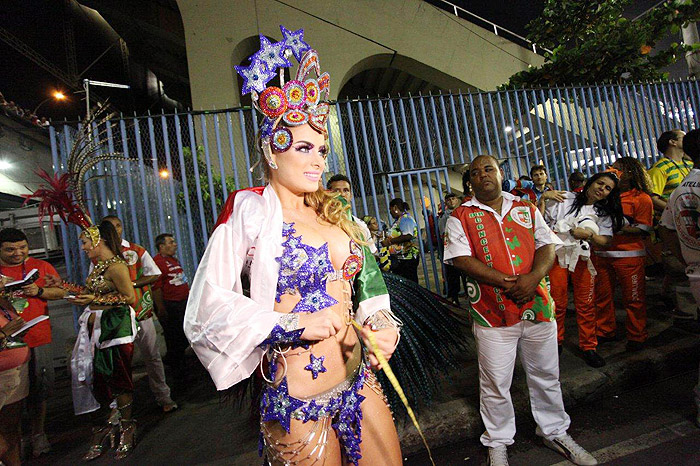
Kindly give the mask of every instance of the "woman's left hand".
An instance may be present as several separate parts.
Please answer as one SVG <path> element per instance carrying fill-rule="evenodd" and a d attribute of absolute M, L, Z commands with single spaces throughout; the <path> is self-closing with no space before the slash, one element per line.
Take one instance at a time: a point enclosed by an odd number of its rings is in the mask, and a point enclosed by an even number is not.
<path fill-rule="evenodd" d="M 83 294 L 70 298 L 66 298 L 66 300 L 74 304 L 81 306 L 86 306 L 90 304 L 95 298 L 95 295 L 91 294 Z"/>
<path fill-rule="evenodd" d="M 394 328 L 387 328 L 373 331 L 369 325 L 363 326 L 362 337 L 366 347 L 369 351 L 369 359 L 372 370 L 379 371 L 382 367 L 374 353 L 369 341 L 368 334 L 373 333 L 379 350 L 387 361 L 390 359 L 394 351 L 398 340 L 398 331 Z"/>

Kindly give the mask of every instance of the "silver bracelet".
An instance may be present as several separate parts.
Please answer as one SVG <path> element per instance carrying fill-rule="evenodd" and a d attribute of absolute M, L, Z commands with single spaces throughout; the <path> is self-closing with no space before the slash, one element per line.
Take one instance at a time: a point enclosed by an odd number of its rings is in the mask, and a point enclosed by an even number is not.
<path fill-rule="evenodd" d="M 374 313 L 365 320 L 364 325 L 369 325 L 372 330 L 374 331 L 387 328 L 396 328 L 399 332 L 403 324 L 389 309 L 383 309 Z"/>
<path fill-rule="evenodd" d="M 397 332 L 397 340 L 395 344 L 394 349 L 397 347 L 400 341 L 401 333 L 401 329 L 403 325 L 402 321 L 395 316 L 389 309 L 383 309 L 374 313 L 365 320 L 364 325 L 369 325 L 372 330 L 375 331 L 388 328 L 394 328 Z"/>
<path fill-rule="evenodd" d="M 287 332 L 299 329 L 299 315 L 296 313 L 289 313 L 281 316 L 278 321 L 278 325 L 283 328 Z"/>

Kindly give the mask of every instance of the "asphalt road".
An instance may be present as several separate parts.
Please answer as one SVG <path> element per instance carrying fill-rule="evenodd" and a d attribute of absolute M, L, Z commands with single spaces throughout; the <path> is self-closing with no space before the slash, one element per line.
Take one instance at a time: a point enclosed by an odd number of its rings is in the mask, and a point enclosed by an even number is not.
<path fill-rule="evenodd" d="M 660 465 L 700 465 L 700 428 L 694 425 L 695 411 L 692 389 L 698 381 L 698 370 L 685 373 L 587 404 L 567 409 L 572 419 L 572 425 L 569 432 L 579 443 L 590 451 L 601 463 L 619 466 Z M 542 445 L 541 441 L 535 434 L 535 424 L 530 415 L 517 421 L 517 432 L 514 445 L 509 448 L 509 461 L 511 465 L 526 465 L 531 466 L 561 464 L 572 464 Z M 432 453 L 436 465 L 475 465 L 486 464 L 486 450 L 476 439 L 435 449 Z M 428 455 L 424 452 L 408 457 L 405 462 L 406 466 L 430 465 Z"/>

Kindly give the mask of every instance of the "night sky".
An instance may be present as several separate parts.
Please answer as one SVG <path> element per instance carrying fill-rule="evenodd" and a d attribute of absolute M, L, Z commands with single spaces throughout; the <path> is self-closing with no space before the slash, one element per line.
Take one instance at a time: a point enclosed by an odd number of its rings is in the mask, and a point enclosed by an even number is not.
<path fill-rule="evenodd" d="M 50 118 L 75 120 L 86 111 L 82 94 L 75 95 L 67 85 L 4 42 L 0 40 L 0 52 L 3 58 L 0 68 L 0 90 L 8 101 L 12 100 L 24 108 L 32 110 L 55 89 L 63 91 L 69 96 L 70 101 L 57 103 L 52 100 L 45 102 L 38 112 L 39 116 L 45 116 Z M 48 0 L 3 0 L 0 4 L 0 25 L 30 47 L 63 70 L 67 70 L 67 60 L 63 42 L 62 1 Z M 79 73 L 85 69 L 109 47 L 117 36 L 110 36 L 106 29 L 95 27 L 89 16 L 89 9 L 77 9 L 76 3 L 74 21 L 75 40 L 77 52 L 77 68 Z M 115 46 L 84 74 L 91 79 L 124 83 L 126 78 L 121 62 L 119 47 Z M 118 91 L 99 90 L 100 94 L 128 107 L 130 96 L 116 95 Z"/>

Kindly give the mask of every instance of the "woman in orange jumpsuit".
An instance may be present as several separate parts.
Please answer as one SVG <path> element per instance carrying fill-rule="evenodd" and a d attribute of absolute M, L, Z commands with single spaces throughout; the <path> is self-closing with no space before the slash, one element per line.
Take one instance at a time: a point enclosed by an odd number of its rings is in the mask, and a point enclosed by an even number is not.
<path fill-rule="evenodd" d="M 615 233 L 610 247 L 597 249 L 593 257 L 595 269 L 598 273 L 595 283 L 595 301 L 597 317 L 597 337 L 599 344 L 615 340 L 616 323 L 613 296 L 616 281 L 620 283 L 623 296 L 623 305 L 626 311 L 627 349 L 632 351 L 638 350 L 647 339 L 645 289 L 645 253 L 644 239 L 652 230 L 653 208 L 650 179 L 639 161 L 631 157 L 621 157 L 612 166 L 621 172 L 619 187 L 623 212 L 626 222 L 622 229 Z"/>
<path fill-rule="evenodd" d="M 546 223 L 557 233 L 559 237 L 572 247 L 570 254 L 560 252 L 564 245 L 557 250 L 557 258 L 550 272 L 551 293 L 556 305 L 556 316 L 558 331 L 559 351 L 561 352 L 565 331 L 564 326 L 565 316 L 568 304 L 568 283 L 572 282 L 574 290 L 574 302 L 579 330 L 579 345 L 584 359 L 589 366 L 600 367 L 605 366 L 605 360 L 597 353 L 596 326 L 596 313 L 593 301 L 594 295 L 595 270 L 591 266 L 590 257 L 592 248 L 604 246 L 611 242 L 613 233 L 621 227 L 622 221 L 618 184 L 619 180 L 616 173 L 608 171 L 594 174 L 586 183 L 581 193 L 565 193 L 563 201 L 550 200 L 546 202 L 544 216 Z"/>

